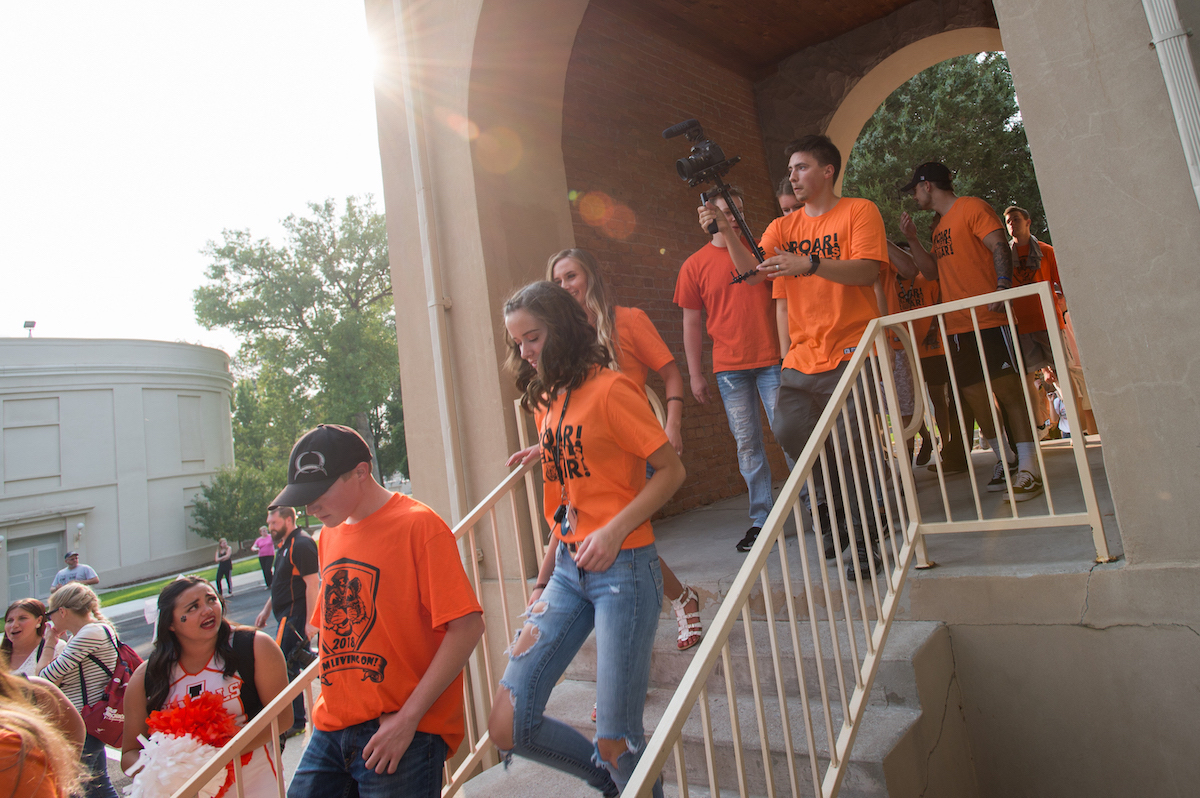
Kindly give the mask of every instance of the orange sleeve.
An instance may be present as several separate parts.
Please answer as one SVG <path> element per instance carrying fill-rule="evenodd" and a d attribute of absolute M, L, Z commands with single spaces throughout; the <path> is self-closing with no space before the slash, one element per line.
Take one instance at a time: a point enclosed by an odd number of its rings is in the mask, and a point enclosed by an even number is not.
<path fill-rule="evenodd" d="M 778 217 L 769 223 L 760 240 L 759 245 L 766 257 L 770 257 L 776 254 L 774 250 L 778 247 L 782 248 L 783 237 L 781 233 L 781 220 L 787 217 Z"/>
<path fill-rule="evenodd" d="M 695 310 L 705 310 L 693 266 L 696 256 L 692 255 L 684 262 L 678 275 L 673 299 L 674 303 L 681 308 Z"/>
<path fill-rule="evenodd" d="M 976 200 L 969 205 L 971 211 L 967 217 L 968 225 L 972 233 L 982 241 L 986 236 L 998 230 L 1004 231 L 1004 225 L 995 211 L 987 202 L 977 198 L 969 198 Z"/>
<path fill-rule="evenodd" d="M 454 620 L 472 613 L 482 611 L 463 568 L 456 542 L 450 529 L 435 515 L 423 519 L 420 538 L 424 538 L 423 550 L 416 552 L 417 562 L 418 588 L 421 602 L 429 612 L 433 627 L 437 629 Z"/>
<path fill-rule="evenodd" d="M 650 369 L 657 372 L 666 365 L 674 361 L 674 357 L 651 321 L 644 311 L 637 308 L 629 308 L 629 326 L 622 332 L 633 333 L 627 338 L 623 337 L 620 343 L 622 349 L 634 357 Z"/>
<path fill-rule="evenodd" d="M 852 260 L 865 259 L 879 262 L 881 270 L 889 263 L 886 232 L 881 213 L 873 202 L 854 203 L 853 234 L 846 259 Z"/>
<path fill-rule="evenodd" d="M 620 432 L 618 441 L 620 448 L 644 460 L 669 441 L 665 432 L 654 415 L 645 397 L 630 380 L 622 375 L 620 379 L 614 380 L 608 394 L 605 406 L 610 429 Z"/>

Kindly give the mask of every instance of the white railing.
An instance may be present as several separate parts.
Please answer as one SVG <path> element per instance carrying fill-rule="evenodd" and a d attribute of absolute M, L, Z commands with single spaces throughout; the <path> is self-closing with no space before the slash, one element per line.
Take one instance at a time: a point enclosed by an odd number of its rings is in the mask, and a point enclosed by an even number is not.
<path fill-rule="evenodd" d="M 1003 301 L 1015 342 L 1011 299 L 1038 294 L 1046 319 L 1056 318 L 1049 287 L 1043 283 L 872 320 L 746 560 L 727 593 L 650 741 L 623 795 L 644 797 L 665 767 L 671 767 L 680 798 L 688 798 L 690 783 L 703 783 L 706 795 L 717 798 L 722 788 L 740 794 L 835 797 L 845 776 L 910 566 L 918 559 L 926 565 L 921 534 L 1091 525 L 1098 562 L 1110 560 L 1081 434 L 1071 437 L 1078 488 L 1071 497 L 1070 478 L 1052 480 L 1040 447 L 1037 455 L 1045 483 L 1045 497 L 1023 504 L 1013 501 L 1012 482 L 1007 476 L 1004 497 L 982 497 L 968 456 L 969 482 L 950 481 L 937 460 L 937 497 L 927 483 L 918 490 L 902 428 L 886 328 L 899 328 L 912 337 L 914 320 L 934 316 L 947 351 L 944 315 L 970 309 L 978 342 L 980 329 L 974 308 Z M 1062 345 L 1052 322 L 1050 340 L 1071 429 L 1080 431 Z M 863 521 L 863 540 L 851 533 L 845 554 L 835 546 L 827 565 L 822 542 L 831 539 L 829 526 L 853 527 L 853 509 Z M 805 486 L 809 496 L 833 495 L 835 486 L 845 502 L 829 502 L 830 521 L 805 507 L 800 494 Z M 736 654 L 731 638 L 740 617 L 746 651 Z M 923 390 L 923 370 L 910 353 L 916 390 Z M 754 642 L 765 624 L 770 657 Z M 790 517 L 798 535 L 790 543 L 784 533 Z M 1084 511 L 1066 511 L 1071 499 L 1082 500 Z M 959 419 L 960 431 L 970 447 L 971 433 Z M 928 408 L 924 414 L 928 430 L 936 427 Z M 993 378 L 984 363 L 985 381 L 990 392 Z M 710 684 L 719 690 L 723 681 L 724 695 L 709 695 Z M 951 378 L 958 408 L 964 401 Z M 846 565 L 862 576 L 849 578 Z M 1017 371 L 1025 374 L 1020 351 Z M 743 690 L 748 673 L 750 696 Z M 721 751 L 714 729 L 721 730 Z"/>
<path fill-rule="evenodd" d="M 446 766 L 443 798 L 452 797 L 479 768 L 495 765 L 497 758 L 486 731 L 486 721 L 495 689 L 503 672 L 502 652 L 513 635 L 514 623 L 527 604 L 529 596 L 527 546 L 537 553 L 538 562 L 543 551 L 541 514 L 536 511 L 536 500 L 522 502 L 516 489 L 526 483 L 531 496 L 535 496 L 531 473 L 536 463 L 516 468 L 452 530 L 463 554 L 463 563 L 484 609 L 485 633 L 465 671 L 466 745 Z M 312 685 L 318 674 L 319 661 L 312 663 L 273 700 L 172 797 L 192 798 L 232 761 L 235 769 L 235 786 L 228 795 L 244 798 L 239 755 L 248 742 L 270 726 L 272 755 L 276 764 L 279 798 L 285 797 L 285 779 L 280 757 L 278 717 L 297 695 L 305 694 L 311 720 Z M 485 558 L 479 544 L 481 533 L 488 538 L 491 569 L 484 568 Z M 502 525 L 496 508 L 507 500 L 512 515 Z M 521 593 L 508 596 L 513 583 L 519 584 Z M 505 570 L 505 556 L 516 570 Z M 494 582 L 499 587 L 494 593 L 489 589 Z M 520 516 L 524 511 L 530 514 L 527 519 Z"/>

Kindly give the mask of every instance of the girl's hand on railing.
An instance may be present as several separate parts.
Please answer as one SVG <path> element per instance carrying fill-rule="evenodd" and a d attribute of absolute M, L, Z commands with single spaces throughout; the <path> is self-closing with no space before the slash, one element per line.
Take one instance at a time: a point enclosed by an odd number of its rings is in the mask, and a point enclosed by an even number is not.
<path fill-rule="evenodd" d="M 519 451 L 511 455 L 506 461 L 506 466 L 511 468 L 517 465 L 524 465 L 533 462 L 539 455 L 540 444 L 535 444 L 527 448 Z"/>

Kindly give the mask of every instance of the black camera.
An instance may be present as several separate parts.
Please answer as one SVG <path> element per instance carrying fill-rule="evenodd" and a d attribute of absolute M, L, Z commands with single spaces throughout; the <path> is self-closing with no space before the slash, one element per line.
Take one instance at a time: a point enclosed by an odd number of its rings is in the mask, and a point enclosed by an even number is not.
<path fill-rule="evenodd" d="M 676 166 L 679 177 L 693 187 L 702 182 L 718 182 L 735 165 L 740 161 L 740 155 L 727 160 L 722 148 L 710 139 L 705 138 L 702 127 L 697 119 L 691 119 L 672 126 L 662 132 L 663 138 L 672 138 L 679 135 L 685 135 L 693 144 L 689 156 L 677 160 Z"/>
<path fill-rule="evenodd" d="M 704 137 L 703 129 L 697 119 L 690 119 L 663 130 L 662 135 L 666 140 L 684 134 L 693 144 L 689 156 L 677 160 L 676 166 L 679 177 L 693 187 L 702 182 L 714 183 L 715 190 L 700 194 L 700 202 L 705 205 L 712 199 L 719 197 L 723 199 L 735 218 L 736 223 L 757 261 L 761 263 L 765 258 L 730 193 L 730 188 L 722 179 L 740 160 L 740 155 L 728 159 L 718 144 Z M 733 284 L 744 282 L 758 274 L 754 269 L 743 273 L 733 271 Z M 711 221 L 706 228 L 711 235 L 718 232 L 717 221 Z"/>

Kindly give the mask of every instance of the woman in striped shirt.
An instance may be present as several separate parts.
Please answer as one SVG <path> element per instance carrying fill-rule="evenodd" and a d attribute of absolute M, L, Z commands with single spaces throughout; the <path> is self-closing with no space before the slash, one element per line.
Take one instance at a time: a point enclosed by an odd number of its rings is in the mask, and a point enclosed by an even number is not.
<path fill-rule="evenodd" d="M 117 638 L 111 622 L 102 614 L 98 597 L 89 586 L 79 583 L 69 583 L 51 595 L 47 616 L 50 622 L 47 626 L 39 675 L 59 687 L 76 708 L 82 711 L 89 701 L 94 703 L 102 695 L 117 661 Z M 83 750 L 83 764 L 91 777 L 84 786 L 84 798 L 117 798 L 108 776 L 104 742 L 89 734 L 85 739 Z M 59 638 L 70 634 L 70 639 L 60 654 L 53 656 Z"/>

